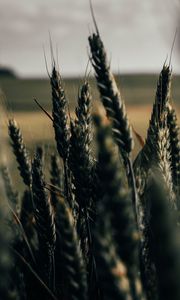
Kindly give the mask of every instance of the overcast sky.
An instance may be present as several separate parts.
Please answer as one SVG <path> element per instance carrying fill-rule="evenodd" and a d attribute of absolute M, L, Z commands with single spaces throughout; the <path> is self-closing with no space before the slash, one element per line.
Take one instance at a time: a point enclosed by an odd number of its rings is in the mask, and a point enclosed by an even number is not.
<path fill-rule="evenodd" d="M 14 68 L 20 76 L 46 76 L 46 71 L 43 53 L 43 44 L 50 66 L 49 31 L 53 39 L 54 48 L 58 47 L 59 61 L 60 68 L 63 75 L 76 75 L 83 74 L 86 67 L 88 55 L 88 43 L 87 38 L 89 34 L 93 29 L 88 0 L 0 0 L 0 65 L 6 65 Z M 176 12 L 179 11 L 178 0 L 94 0 L 93 3 L 95 13 L 99 28 L 110 58 L 113 70 L 120 73 L 127 72 L 150 72 L 159 71 L 168 54 L 169 54 L 176 26 L 177 27 Z M 180 58 L 177 54 L 177 42 L 176 44 L 172 62 L 174 71 L 180 72 Z"/>

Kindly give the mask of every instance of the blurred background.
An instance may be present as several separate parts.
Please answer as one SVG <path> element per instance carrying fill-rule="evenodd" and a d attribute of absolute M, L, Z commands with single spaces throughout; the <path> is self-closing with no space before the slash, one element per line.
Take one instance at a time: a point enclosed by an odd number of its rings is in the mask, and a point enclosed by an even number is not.
<path fill-rule="evenodd" d="M 53 135 L 51 122 L 47 117 L 37 106 L 33 100 L 35 97 L 47 111 L 51 111 L 51 95 L 44 55 L 45 54 L 49 71 L 51 71 L 51 56 L 49 35 L 51 36 L 55 57 L 58 61 L 61 74 L 63 78 L 67 96 L 69 100 L 72 112 L 76 103 L 78 91 L 84 77 L 89 54 L 88 45 L 88 36 L 94 29 L 88 0 L 0 0 L 0 89 L 2 109 L 4 108 L 4 116 L 1 120 L 3 129 L 1 133 L 7 142 L 7 118 L 14 116 L 21 127 L 26 142 L 31 149 L 34 144 L 44 142 L 51 146 Z M 169 60 L 174 37 L 177 28 L 177 33 L 171 62 L 173 71 L 172 97 L 179 113 L 180 95 L 180 37 L 179 23 L 180 4 L 179 0 L 93 0 L 94 11 L 100 32 L 106 48 L 112 69 L 120 86 L 122 97 L 126 102 L 130 120 L 137 132 L 144 137 L 148 123 L 155 92 L 158 75 L 166 59 Z M 91 82 L 94 108 L 103 111 L 98 101 L 98 94 L 94 80 L 90 78 Z M 90 74 L 93 78 L 93 69 Z"/>

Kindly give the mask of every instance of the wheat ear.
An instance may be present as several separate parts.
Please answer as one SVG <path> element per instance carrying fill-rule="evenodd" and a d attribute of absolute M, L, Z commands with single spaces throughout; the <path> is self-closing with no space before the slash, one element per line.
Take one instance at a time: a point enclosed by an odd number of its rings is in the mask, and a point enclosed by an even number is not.
<path fill-rule="evenodd" d="M 59 73 L 56 69 L 55 64 L 52 71 L 51 79 L 50 77 L 50 79 L 52 91 L 52 101 L 53 107 L 52 111 L 53 121 L 53 125 L 55 134 L 55 138 L 57 146 L 57 149 L 60 155 L 64 161 L 66 160 L 68 156 L 69 142 L 70 132 L 68 124 L 67 105 L 67 101 L 66 99 L 64 90 L 62 86 L 62 81 Z"/>
<path fill-rule="evenodd" d="M 44 177 L 42 169 L 42 162 L 40 157 L 36 154 L 33 161 L 32 166 L 32 189 L 34 209 L 34 214 L 36 222 L 36 226 L 39 243 L 39 254 L 41 259 L 40 271 L 46 282 L 48 286 L 52 287 L 54 262 L 54 251 L 56 239 L 56 233 L 54 219 L 53 211 L 51 206 L 50 199 L 47 194 L 45 188 L 45 184 Z"/>
<path fill-rule="evenodd" d="M 23 139 L 22 134 L 20 129 L 17 125 L 16 121 L 12 119 L 13 120 L 9 120 L 9 124 L 8 127 L 9 131 L 9 135 L 11 139 L 11 142 L 14 154 L 15 154 L 17 162 L 18 162 L 18 168 L 20 172 L 22 178 L 25 184 L 29 187 L 31 184 L 31 166 L 28 153 L 25 145 Z"/>
<path fill-rule="evenodd" d="M 91 58 L 92 62 L 95 72 L 98 88 L 100 93 L 101 99 L 106 110 L 107 115 L 110 119 L 112 123 L 112 128 L 116 143 L 119 147 L 120 151 L 124 157 L 130 154 L 133 148 L 133 143 L 131 127 L 128 120 L 126 112 L 125 105 L 121 97 L 115 80 L 110 70 L 110 67 L 107 59 L 107 55 L 102 41 L 100 35 L 97 33 L 89 37 L 89 41 L 91 52 Z"/>

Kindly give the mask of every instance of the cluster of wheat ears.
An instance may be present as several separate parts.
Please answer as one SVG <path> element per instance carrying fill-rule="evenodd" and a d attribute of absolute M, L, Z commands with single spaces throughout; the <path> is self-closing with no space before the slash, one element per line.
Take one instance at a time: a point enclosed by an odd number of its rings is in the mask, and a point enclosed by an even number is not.
<path fill-rule="evenodd" d="M 16 299 L 25 300 L 94 300 L 98 299 L 111 300 L 180 300 L 180 246 L 179 242 L 180 176 L 180 151 L 179 136 L 176 115 L 172 105 L 170 90 L 171 78 L 171 70 L 168 65 L 164 65 L 158 80 L 156 94 L 146 139 L 136 159 L 132 163 L 133 138 L 124 103 L 121 98 L 119 90 L 110 69 L 105 49 L 98 30 L 89 37 L 90 55 L 101 99 L 105 109 L 108 121 L 104 122 L 99 116 L 92 116 L 90 88 L 86 79 L 80 90 L 74 119 L 69 115 L 68 105 L 60 75 L 54 62 L 50 79 L 52 94 L 52 113 L 49 117 L 53 125 L 57 150 L 51 157 L 50 184 L 45 180 L 43 168 L 44 164 L 44 156 L 42 147 L 36 147 L 33 159 L 31 159 L 24 143 L 21 131 L 14 120 L 9 120 L 8 128 L 12 146 L 24 184 L 24 193 L 21 198 L 14 188 L 7 168 L 2 166 L 1 171 L 7 196 L 7 210 L 0 209 L 0 300 Z M 92 151 L 92 136 L 96 136 L 94 143 L 96 151 Z"/>

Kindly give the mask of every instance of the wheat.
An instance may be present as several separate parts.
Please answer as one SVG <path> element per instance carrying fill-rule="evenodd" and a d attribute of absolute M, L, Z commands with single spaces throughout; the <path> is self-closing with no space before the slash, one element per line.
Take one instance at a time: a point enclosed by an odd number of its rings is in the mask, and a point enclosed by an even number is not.
<path fill-rule="evenodd" d="M 68 124 L 67 107 L 67 101 L 66 99 L 64 90 L 62 86 L 62 81 L 60 75 L 56 69 L 55 64 L 52 71 L 51 79 L 50 77 L 50 79 L 52 91 L 52 101 L 53 107 L 52 112 L 53 120 L 53 124 L 57 146 L 57 151 L 58 149 L 59 154 L 63 159 L 65 162 L 67 158 L 69 150 L 69 144 L 70 132 Z"/>
<path fill-rule="evenodd" d="M 45 185 L 44 178 L 42 170 L 42 164 L 41 159 L 37 153 L 33 161 L 32 168 L 32 187 L 34 210 L 34 214 L 36 222 L 36 225 L 39 242 L 39 248 L 40 262 L 41 260 L 40 267 L 40 271 L 43 277 L 45 277 L 45 282 L 51 287 L 53 286 L 52 282 L 54 262 L 54 251 L 56 238 L 55 229 L 54 217 L 53 212 L 50 201 L 45 189 Z"/>
<path fill-rule="evenodd" d="M 22 178 L 24 182 L 27 186 L 30 186 L 31 184 L 31 167 L 27 150 L 23 140 L 22 134 L 20 128 L 18 128 L 16 121 L 12 119 L 13 120 L 9 120 L 9 127 L 8 125 L 9 131 L 9 135 L 11 139 L 13 151 L 16 157 L 16 159 L 18 163 L 18 168 L 20 172 Z"/>
<path fill-rule="evenodd" d="M 100 35 L 97 33 L 89 37 L 89 41 L 91 52 L 92 58 L 92 63 L 95 70 L 96 78 L 98 87 L 104 107 L 105 107 L 107 115 L 111 120 L 112 124 L 112 128 L 116 142 L 119 147 L 121 153 L 122 153 L 123 157 L 130 154 L 133 148 L 133 142 L 131 128 L 127 116 L 124 103 L 121 97 L 114 78 L 110 70 L 110 67 L 108 63 L 107 58 L 106 52 L 102 41 Z"/>

